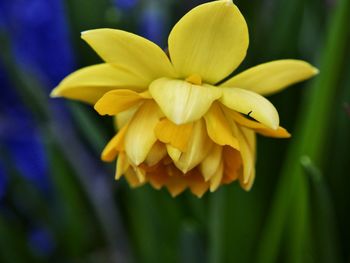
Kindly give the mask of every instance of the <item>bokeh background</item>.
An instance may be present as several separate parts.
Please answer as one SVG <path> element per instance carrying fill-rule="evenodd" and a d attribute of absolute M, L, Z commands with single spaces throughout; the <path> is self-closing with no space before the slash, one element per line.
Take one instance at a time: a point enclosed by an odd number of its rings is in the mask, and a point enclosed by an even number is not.
<path fill-rule="evenodd" d="M 294 58 L 306 60 L 320 68 L 320 74 L 314 79 L 292 87 L 270 98 L 279 110 L 281 122 L 294 136 L 288 140 L 278 140 L 258 137 L 257 181 L 250 192 L 245 192 L 235 183 L 198 199 L 187 192 L 174 199 L 164 190 L 157 191 L 147 186 L 132 190 L 124 180 L 114 182 L 114 165 L 102 163 L 99 158 L 100 152 L 113 133 L 111 118 L 102 118 L 91 108 L 81 103 L 49 98 L 49 93 L 66 75 L 79 68 L 100 62 L 99 58 L 80 38 L 80 31 L 103 27 L 118 28 L 145 36 L 166 49 L 168 31 L 190 8 L 207 1 L 183 0 L 0 0 L 0 263 L 64 262 L 91 263 L 112 262 L 350 262 L 350 25 L 350 0 L 235 0 L 247 21 L 250 32 L 250 45 L 247 58 L 238 70 L 275 59 Z"/>

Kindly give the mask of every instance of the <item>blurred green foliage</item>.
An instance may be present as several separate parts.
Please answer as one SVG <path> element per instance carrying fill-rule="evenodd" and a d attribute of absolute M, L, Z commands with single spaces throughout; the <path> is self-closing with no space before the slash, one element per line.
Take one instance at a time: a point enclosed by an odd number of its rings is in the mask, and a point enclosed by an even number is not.
<path fill-rule="evenodd" d="M 35 262 L 259 262 L 350 262 L 350 227 L 349 179 L 350 119 L 349 113 L 350 95 L 350 1 L 283 0 L 249 1 L 235 1 L 247 20 L 251 41 L 247 59 L 239 70 L 273 59 L 292 58 L 306 59 L 320 68 L 320 74 L 315 79 L 291 88 L 270 98 L 279 110 L 282 123 L 294 136 L 288 141 L 258 138 L 257 180 L 251 192 L 246 193 L 235 184 L 223 187 L 213 194 L 207 194 L 200 200 L 188 193 L 173 199 L 165 190 L 157 191 L 147 186 L 133 190 L 123 180 L 114 182 L 113 167 L 101 163 L 99 155 L 104 145 L 113 134 L 111 120 L 100 119 L 88 106 L 67 102 L 73 121 L 68 124 L 60 120 L 45 88 L 28 70 L 15 63 L 7 34 L 1 34 L 1 60 L 10 79 L 28 111 L 32 113 L 44 139 L 49 163 L 49 176 L 53 186 L 50 198 L 46 197 L 21 176 L 6 148 L 1 148 L 0 154 L 11 182 L 4 207 L 0 209 L 0 262 L 8 263 Z M 130 10 L 117 9 L 109 0 L 65 0 L 65 13 L 69 22 L 70 36 L 78 68 L 99 62 L 98 58 L 79 38 L 81 30 L 110 26 L 138 33 L 137 24 L 144 11 L 151 6 L 162 13 L 165 31 L 160 33 L 166 48 L 166 36 L 171 27 L 183 14 L 201 1 L 140 1 Z M 36 254 L 27 238 L 27 227 L 32 217 L 49 231 L 55 240 L 55 249 L 47 256 Z"/>

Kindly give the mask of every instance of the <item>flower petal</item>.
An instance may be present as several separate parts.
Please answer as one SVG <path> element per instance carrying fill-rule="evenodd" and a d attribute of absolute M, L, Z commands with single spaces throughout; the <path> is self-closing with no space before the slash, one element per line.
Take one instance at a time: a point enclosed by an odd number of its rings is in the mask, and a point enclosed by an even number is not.
<path fill-rule="evenodd" d="M 134 170 L 137 177 L 140 183 L 142 183 L 146 182 L 146 171 L 143 169 L 137 166 L 132 165 L 133 170 Z"/>
<path fill-rule="evenodd" d="M 199 198 L 201 198 L 208 189 L 209 187 L 209 183 L 204 181 L 204 179 L 200 173 L 197 169 L 193 169 L 187 174 L 183 177 L 186 179 L 188 185 L 189 185 L 191 192 Z"/>
<path fill-rule="evenodd" d="M 169 144 L 166 145 L 167 152 L 172 161 L 175 162 L 179 161 L 180 157 L 181 157 L 182 153 L 178 148 L 176 148 Z"/>
<path fill-rule="evenodd" d="M 118 152 L 123 151 L 124 149 L 124 145 L 125 137 L 128 127 L 128 125 L 125 125 L 108 143 L 105 147 L 101 155 L 101 159 L 104 161 L 109 162 L 114 160 L 118 154 Z"/>
<path fill-rule="evenodd" d="M 162 142 L 167 144 L 171 144 L 174 147 L 179 149 L 180 151 L 185 152 L 187 149 L 189 140 L 191 136 L 193 125 L 193 123 L 190 123 L 181 125 L 177 125 L 165 118 L 164 117 L 157 125 L 155 129 L 155 133 L 157 138 Z"/>
<path fill-rule="evenodd" d="M 186 152 L 181 154 L 178 160 L 173 159 L 175 166 L 179 169 L 184 173 L 189 171 L 203 161 L 203 160 L 207 155 L 212 147 L 213 143 L 208 136 L 206 131 L 204 121 L 200 120 L 196 122 L 195 121 L 194 125 L 191 138 L 188 145 L 189 147 Z"/>
<path fill-rule="evenodd" d="M 160 111 L 156 104 L 152 101 L 146 101 L 140 107 L 131 120 L 125 136 L 125 150 L 128 156 L 134 165 L 138 165 L 142 163 L 146 158 L 153 145 L 157 140 L 155 136 L 154 129 L 159 120 L 162 116 Z"/>
<path fill-rule="evenodd" d="M 233 136 L 232 131 L 225 116 L 222 111 L 218 103 L 213 103 L 211 107 L 208 112 L 204 116 L 206 124 L 207 131 L 210 138 L 216 143 L 220 145 L 229 145 L 234 148 L 239 150 L 239 144 L 236 138 Z"/>
<path fill-rule="evenodd" d="M 290 85 L 307 79 L 317 74 L 318 70 L 305 61 L 289 59 L 287 60 L 279 60 L 266 63 L 248 69 L 226 81 L 220 86 L 229 87 L 234 87 L 247 89 L 263 95 L 269 95 L 280 91 Z"/>
<path fill-rule="evenodd" d="M 180 76 L 185 78 L 194 74 L 198 74 L 208 83 L 215 83 L 221 80 L 231 73 L 241 62 L 245 57 L 248 46 L 249 39 L 247 26 L 243 16 L 235 5 L 229 0 L 215 1 L 200 5 L 189 12 L 176 24 L 170 33 L 168 43 L 170 56 L 175 68 L 180 74 Z"/>
<path fill-rule="evenodd" d="M 147 94 L 147 92 L 142 93 L 138 93 L 134 91 L 126 89 L 122 89 L 118 90 L 113 90 L 108 92 L 101 98 L 97 102 L 94 107 L 97 112 L 101 115 L 115 115 L 126 110 L 131 108 L 135 106 L 144 100 L 150 98 Z"/>
<path fill-rule="evenodd" d="M 258 94 L 254 92 L 238 88 L 222 88 L 223 94 L 220 100 L 220 102 L 229 108 L 236 111 L 246 114 L 260 122 L 266 126 L 275 130 L 279 127 L 279 116 L 277 111 L 275 107 L 265 98 Z"/>
<path fill-rule="evenodd" d="M 168 190 L 172 197 L 175 197 L 182 193 L 187 187 L 186 181 L 182 178 L 178 176 L 169 176 L 167 179 L 166 186 Z"/>
<path fill-rule="evenodd" d="M 289 132 L 288 134 L 288 131 L 282 127 L 278 127 L 278 129 L 276 130 L 271 129 L 265 126 L 260 123 L 246 118 L 239 113 L 235 112 L 236 111 L 231 111 L 231 115 L 236 122 L 240 125 L 250 129 L 252 129 L 256 132 L 264 136 L 278 138 L 290 138 L 291 136 Z"/>
<path fill-rule="evenodd" d="M 199 167 L 202 175 L 203 176 L 205 181 L 207 181 L 211 179 L 218 169 L 221 163 L 222 157 L 222 147 L 218 145 L 214 144 L 210 152 L 202 162 L 201 162 Z"/>
<path fill-rule="evenodd" d="M 244 181 L 241 177 L 240 181 L 239 179 L 240 185 L 244 190 L 249 191 L 250 191 L 250 190 L 253 185 L 255 179 L 255 175 L 256 173 L 255 168 L 253 168 L 249 177 L 248 181 L 246 182 L 244 182 Z"/>
<path fill-rule="evenodd" d="M 129 167 L 129 168 L 125 173 L 125 177 L 129 184 L 132 188 L 138 187 L 144 184 L 144 182 L 140 182 L 140 181 L 136 174 L 135 170 L 131 167 Z"/>
<path fill-rule="evenodd" d="M 51 97 L 63 97 L 78 100 L 92 104 L 93 104 L 107 92 L 114 89 L 123 88 L 123 89 L 128 88 L 137 91 L 145 90 L 149 82 L 143 78 L 136 75 L 131 72 L 116 66 L 108 64 L 100 64 L 97 65 L 86 67 L 76 71 L 65 78 L 51 93 Z"/>
<path fill-rule="evenodd" d="M 166 117 L 176 124 L 183 124 L 198 120 L 207 112 L 213 101 L 221 97 L 221 89 L 208 85 L 198 86 L 184 81 L 165 78 L 157 79 L 150 85 L 149 90 L 152 96 L 164 113 Z"/>
<path fill-rule="evenodd" d="M 240 142 L 242 158 L 243 162 L 243 179 L 242 181 L 244 185 L 248 183 L 252 176 L 254 176 L 255 172 L 255 168 L 256 148 L 256 138 L 254 131 L 252 131 L 243 127 L 236 127 L 238 128 L 238 132 L 237 134 Z"/>
<path fill-rule="evenodd" d="M 120 152 L 118 156 L 118 158 L 116 164 L 116 173 L 115 178 L 116 180 L 120 179 L 120 178 L 128 169 L 130 165 L 127 159 L 125 152 Z"/>
<path fill-rule="evenodd" d="M 137 105 L 133 107 L 121 112 L 116 115 L 115 114 L 114 121 L 114 127 L 118 130 L 120 129 L 130 121 L 140 106 L 141 105 Z"/>
<path fill-rule="evenodd" d="M 152 147 L 148 154 L 146 159 L 145 162 L 150 167 L 155 165 L 160 161 L 166 156 L 167 152 L 165 145 L 162 143 L 157 141 Z"/>
<path fill-rule="evenodd" d="M 131 33 L 119 30 L 104 28 L 106 29 L 99 29 L 84 31 L 81 36 L 99 55 L 104 61 L 118 65 L 128 70 L 149 81 L 149 82 L 157 78 L 166 76 L 171 77 L 175 76 L 173 67 L 168 58 L 161 48 L 152 42 L 146 39 Z"/>
<path fill-rule="evenodd" d="M 239 178 L 240 174 L 242 171 L 242 162 L 241 153 L 233 148 L 228 146 L 224 146 L 226 147 L 223 147 L 223 152 L 224 170 L 224 174 L 223 183 L 227 184 Z"/>
<path fill-rule="evenodd" d="M 212 177 L 210 181 L 210 192 L 215 192 L 220 185 L 223 177 L 223 170 L 224 166 L 222 161 L 221 161 L 219 166 L 217 170 L 213 176 Z"/>

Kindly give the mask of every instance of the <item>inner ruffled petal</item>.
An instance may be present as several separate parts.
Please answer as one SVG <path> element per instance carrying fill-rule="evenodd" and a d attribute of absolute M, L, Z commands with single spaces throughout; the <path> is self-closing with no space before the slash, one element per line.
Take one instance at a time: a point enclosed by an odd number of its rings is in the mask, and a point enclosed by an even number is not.
<path fill-rule="evenodd" d="M 273 104 L 265 98 L 258 94 L 254 92 L 238 88 L 222 88 L 222 96 L 219 101 L 228 108 L 239 112 L 248 115 L 268 127 L 275 130 L 279 128 L 279 116 L 277 111 Z"/>
<path fill-rule="evenodd" d="M 152 82 L 149 88 L 150 93 L 161 109 L 164 113 L 166 117 L 176 124 L 180 125 L 198 120 L 207 112 L 213 102 L 214 101 L 221 97 L 221 89 L 216 87 L 204 84 L 203 86 L 195 85 L 185 81 L 165 78 L 161 78 Z"/>

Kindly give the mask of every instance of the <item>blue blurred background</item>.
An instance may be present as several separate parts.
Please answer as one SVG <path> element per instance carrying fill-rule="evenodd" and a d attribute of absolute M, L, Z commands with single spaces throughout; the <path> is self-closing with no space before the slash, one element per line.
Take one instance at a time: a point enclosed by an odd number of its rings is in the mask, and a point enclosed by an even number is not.
<path fill-rule="evenodd" d="M 248 22 L 251 42 L 247 58 L 239 70 L 270 60 L 286 58 L 305 59 L 320 68 L 321 73 L 315 80 L 300 84 L 270 98 L 279 110 L 282 123 L 294 136 L 289 140 L 273 140 L 259 137 L 259 146 L 256 184 L 248 194 L 234 184 L 198 199 L 187 193 L 174 199 L 164 190 L 156 191 L 147 186 L 132 191 L 124 181 L 114 182 L 114 167 L 101 162 L 99 156 L 105 144 L 114 133 L 110 118 L 102 118 L 89 107 L 80 103 L 48 98 L 50 91 L 67 75 L 77 69 L 101 61 L 80 38 L 80 32 L 89 29 L 107 27 L 123 29 L 144 36 L 166 49 L 167 36 L 172 26 L 191 8 L 206 1 L 186 0 L 64 0 L 0 0 L 0 262 L 9 263 L 33 262 L 311 262 L 350 262 L 350 194 L 350 153 L 350 63 L 349 35 L 350 7 L 349 0 L 328 1 L 294 0 L 235 1 Z"/>

